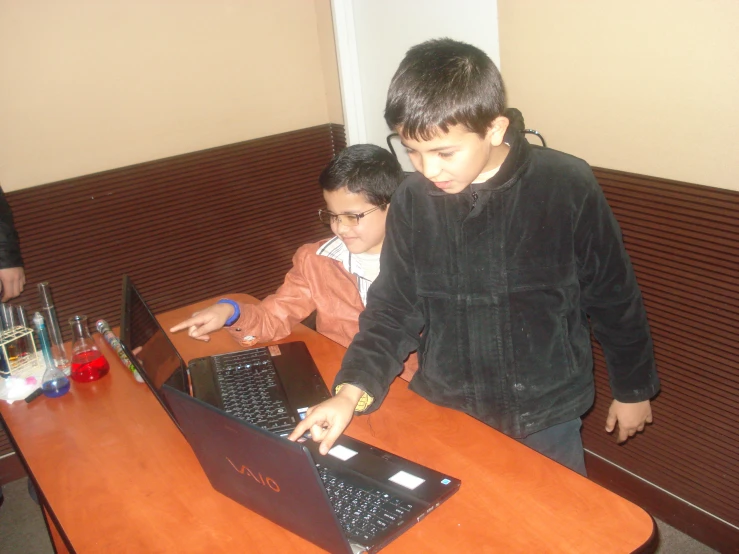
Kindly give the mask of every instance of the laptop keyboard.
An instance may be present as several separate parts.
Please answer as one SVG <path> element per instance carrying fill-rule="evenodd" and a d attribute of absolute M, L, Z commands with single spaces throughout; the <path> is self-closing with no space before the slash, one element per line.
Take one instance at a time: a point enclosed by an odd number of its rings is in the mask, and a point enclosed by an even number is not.
<path fill-rule="evenodd" d="M 408 518 L 409 514 L 413 508 L 412 504 L 383 490 L 372 488 L 364 484 L 353 483 L 345 477 L 339 476 L 326 467 L 320 464 L 315 464 L 325 487 L 332 506 L 347 536 L 365 544 L 371 542 L 373 538 L 383 533 L 387 530 L 402 525 Z"/>
<path fill-rule="evenodd" d="M 215 357 L 215 371 L 221 391 L 221 397 L 225 411 L 231 415 L 273 432 L 278 433 L 294 428 L 296 421 L 290 410 L 267 349 L 259 348 Z"/>

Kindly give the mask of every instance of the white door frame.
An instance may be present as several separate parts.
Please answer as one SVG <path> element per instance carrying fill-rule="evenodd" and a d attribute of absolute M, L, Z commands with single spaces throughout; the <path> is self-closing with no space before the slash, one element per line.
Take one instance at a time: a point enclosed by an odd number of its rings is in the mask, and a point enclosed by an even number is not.
<path fill-rule="evenodd" d="M 359 62 L 356 45 L 356 35 L 352 0 L 331 0 L 337 58 L 339 73 L 347 145 L 366 143 L 367 139 L 363 107 L 362 92 L 359 70 Z"/>

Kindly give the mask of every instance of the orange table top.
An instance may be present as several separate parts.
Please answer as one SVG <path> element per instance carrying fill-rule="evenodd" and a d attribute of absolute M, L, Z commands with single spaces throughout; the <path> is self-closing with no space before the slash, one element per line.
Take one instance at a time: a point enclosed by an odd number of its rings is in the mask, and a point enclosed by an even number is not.
<path fill-rule="evenodd" d="M 187 442 L 145 385 L 136 382 L 104 340 L 96 333 L 95 338 L 111 364 L 110 374 L 97 382 L 73 385 L 69 394 L 56 399 L 42 397 L 29 404 L 0 402 L 0 413 L 23 460 L 43 494 L 49 510 L 60 531 L 78 553 L 153 552 L 161 553 L 202 552 L 323 552 L 319 548 L 250 511 L 212 489 Z M 347 432 L 355 438 L 462 479 L 462 487 L 452 498 L 382 551 L 391 552 L 618 553 L 638 551 L 653 539 L 654 521 L 643 509 L 460 412 L 435 406 L 409 390 L 406 382 L 397 379 L 381 408 L 371 415 L 355 417 Z M 326 382 L 330 385 L 339 367 L 345 348 L 300 325 L 287 340 L 305 341 Z M 240 348 L 225 331 L 218 331 L 208 343 L 192 340 L 183 333 L 170 336 L 185 360 Z M 215 301 L 211 299 L 158 316 L 165 329 Z M 228 297 L 250 301 L 246 295 L 234 294 Z"/>

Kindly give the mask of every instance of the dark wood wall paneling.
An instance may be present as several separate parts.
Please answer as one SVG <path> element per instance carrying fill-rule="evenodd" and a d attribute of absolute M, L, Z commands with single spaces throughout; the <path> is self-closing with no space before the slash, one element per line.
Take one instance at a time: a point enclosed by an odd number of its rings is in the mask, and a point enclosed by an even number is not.
<path fill-rule="evenodd" d="M 662 390 L 653 402 L 654 424 L 646 432 L 621 447 L 603 430 L 611 397 L 603 354 L 598 345 L 594 347 L 597 397 L 594 408 L 584 421 L 583 434 L 590 476 L 646 507 L 654 515 L 723 552 L 739 552 L 739 317 L 739 192 L 658 179 L 598 168 L 594 171 L 622 228 L 625 244 L 631 257 L 648 313 Z"/>
<path fill-rule="evenodd" d="M 344 126 L 328 124 L 117 169 L 8 193 L 21 241 L 27 279 L 26 291 L 14 303 L 26 305 L 29 316 L 40 307 L 36 284 L 42 281 L 50 281 L 61 327 L 67 340 L 72 338 L 68 318 L 75 314 L 87 314 L 91 332 L 97 319 L 104 318 L 114 327 L 120 322 L 121 275 L 129 273 L 155 312 L 165 311 L 223 293 L 244 291 L 262 299 L 281 284 L 296 249 L 302 244 L 330 236 L 330 231 L 318 220 L 317 212 L 324 204 L 317 178 L 326 163 L 345 146 Z M 0 474 L 11 448 L 4 433 L 0 431 Z"/>
<path fill-rule="evenodd" d="M 74 314 L 87 314 L 92 325 L 97 318 L 104 318 L 113 326 L 119 323 L 121 275 L 128 272 L 157 313 L 221 293 L 242 291 L 262 298 L 281 284 L 297 246 L 331 234 L 318 219 L 316 211 L 324 205 L 317 179 L 322 169 L 344 142 L 342 126 L 324 125 L 99 173 L 9 193 L 8 197 L 20 236 L 28 282 L 25 293 L 15 302 L 27 305 L 30 312 L 39 307 L 36 283 L 46 280 L 51 284 L 61 326 L 67 339 L 71 337 L 67 319 Z"/>

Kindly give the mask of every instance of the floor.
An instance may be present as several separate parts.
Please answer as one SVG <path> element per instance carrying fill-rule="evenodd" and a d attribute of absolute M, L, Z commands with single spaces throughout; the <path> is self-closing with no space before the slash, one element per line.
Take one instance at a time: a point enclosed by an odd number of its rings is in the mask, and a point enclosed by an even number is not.
<path fill-rule="evenodd" d="M 40 509 L 30 496 L 27 487 L 27 480 L 23 478 L 3 486 L 5 501 L 0 510 L 0 554 L 54 554 L 46 529 Z M 718 554 L 716 551 L 696 541 L 688 536 L 661 522 L 657 521 L 661 537 L 661 543 L 656 554 Z"/>

